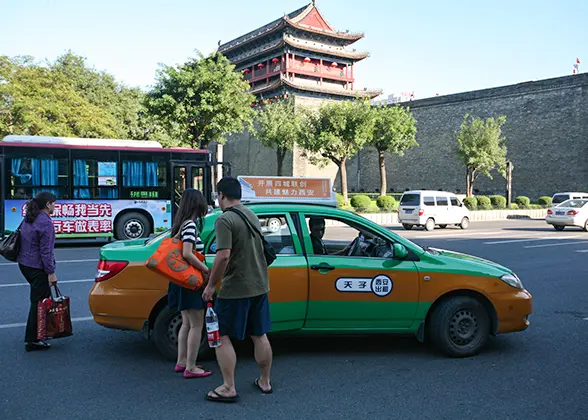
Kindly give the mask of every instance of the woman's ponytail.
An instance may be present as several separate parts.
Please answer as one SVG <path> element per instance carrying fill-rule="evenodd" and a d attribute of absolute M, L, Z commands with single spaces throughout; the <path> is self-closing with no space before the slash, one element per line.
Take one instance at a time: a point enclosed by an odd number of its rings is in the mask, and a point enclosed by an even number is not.
<path fill-rule="evenodd" d="M 27 203 L 25 218 L 26 223 L 33 223 L 36 219 L 42 210 L 46 208 L 48 204 L 56 201 L 56 197 L 53 193 L 47 192 L 41 192 L 34 198 Z"/>

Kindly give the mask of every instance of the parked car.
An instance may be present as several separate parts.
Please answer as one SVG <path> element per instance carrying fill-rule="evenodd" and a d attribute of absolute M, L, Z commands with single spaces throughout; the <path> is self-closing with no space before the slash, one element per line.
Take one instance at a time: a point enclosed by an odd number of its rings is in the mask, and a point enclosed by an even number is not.
<path fill-rule="evenodd" d="M 552 200 L 552 205 L 555 205 L 560 204 L 567 200 L 574 199 L 588 199 L 588 193 L 578 192 L 563 192 L 561 193 L 557 193 L 553 195 Z"/>
<path fill-rule="evenodd" d="M 264 224 L 269 218 L 279 218 L 287 221 L 280 229 L 265 236 L 277 253 L 277 260 L 269 267 L 272 333 L 350 333 L 411 334 L 421 341 L 429 341 L 445 354 L 455 357 L 471 356 L 482 350 L 490 337 L 496 334 L 522 331 L 528 328 L 532 305 L 532 297 L 512 270 L 487 260 L 451 251 L 422 247 L 383 227 L 357 214 L 337 208 L 335 200 L 332 206 L 303 204 L 247 204 Z M 96 281 L 89 295 L 89 307 L 96 323 L 109 328 L 139 331 L 152 340 L 165 358 L 174 359 L 177 353 L 177 336 L 181 321 L 180 313 L 167 307 L 168 280 L 147 268 L 144 263 L 156 250 L 163 238 L 170 236 L 169 230 L 146 240 L 117 241 L 101 247 Z M 204 217 L 201 232 L 207 264 L 211 266 L 215 257 L 216 243 L 214 224 L 220 213 L 218 209 Z M 203 339 L 201 350 L 202 356 L 211 350 Z"/>
<path fill-rule="evenodd" d="M 573 227 L 580 227 L 588 232 L 588 197 L 585 199 L 570 199 L 554 206 L 547 210 L 546 223 L 552 225 L 556 230 L 560 231 L 564 230 L 566 226 Z"/>
<path fill-rule="evenodd" d="M 437 226 L 445 228 L 449 225 L 455 225 L 465 229 L 469 226 L 470 216 L 469 211 L 454 193 L 439 191 L 416 190 L 418 191 L 408 191 L 403 194 L 400 201 L 398 212 L 398 219 L 405 229 L 409 230 L 416 226 L 424 226 L 426 230 L 431 231 Z"/>

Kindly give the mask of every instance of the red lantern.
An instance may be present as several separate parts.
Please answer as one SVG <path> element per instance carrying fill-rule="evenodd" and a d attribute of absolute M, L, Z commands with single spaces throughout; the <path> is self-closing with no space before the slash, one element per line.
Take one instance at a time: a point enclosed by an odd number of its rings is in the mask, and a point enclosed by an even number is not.
<path fill-rule="evenodd" d="M 308 63 L 312 61 L 311 60 L 309 57 L 305 57 L 304 60 L 304 62 Z"/>
<path fill-rule="evenodd" d="M 259 63 L 258 66 L 259 69 L 261 69 L 265 66 L 261 63 Z"/>
<path fill-rule="evenodd" d="M 277 58 L 273 58 L 272 61 L 273 64 L 277 64 L 279 61 L 279 59 Z"/>
<path fill-rule="evenodd" d="M 243 73 L 246 74 L 250 73 L 250 70 L 247 68 L 243 70 Z"/>
<path fill-rule="evenodd" d="M 338 64 L 334 62 L 331 64 L 331 67 L 338 67 Z"/>

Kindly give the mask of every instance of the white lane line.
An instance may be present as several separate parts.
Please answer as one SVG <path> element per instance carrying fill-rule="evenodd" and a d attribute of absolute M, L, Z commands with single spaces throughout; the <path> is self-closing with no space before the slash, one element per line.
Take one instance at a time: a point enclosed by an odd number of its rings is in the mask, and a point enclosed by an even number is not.
<path fill-rule="evenodd" d="M 516 243 L 524 242 L 537 241 L 550 240 L 550 239 L 554 240 L 575 239 L 581 237 L 576 235 L 577 236 L 571 236 L 549 237 L 530 238 L 522 239 L 504 240 L 496 241 L 484 242 L 484 244 L 489 245 L 501 244 Z"/>
<path fill-rule="evenodd" d="M 524 246 L 524 248 L 534 248 L 547 247 L 558 246 L 571 245 L 584 244 L 588 243 L 588 241 L 576 241 L 576 242 L 556 243 L 545 244 L 537 245 Z"/>
<path fill-rule="evenodd" d="M 433 234 L 434 235 L 413 236 L 409 239 L 424 239 L 447 238 L 456 238 L 463 236 L 471 236 L 498 235 L 504 232 L 481 232 L 459 233 L 455 233 L 453 234 L 445 233 L 437 235 Z"/>
<path fill-rule="evenodd" d="M 79 283 L 88 282 L 95 282 L 95 279 L 79 279 L 75 280 L 64 280 L 58 281 L 58 284 Z M 14 283 L 10 284 L 0 284 L 0 288 L 3 287 L 12 287 L 25 286 L 29 286 L 29 283 Z"/>
<path fill-rule="evenodd" d="M 98 262 L 98 259 L 83 259 L 79 260 L 70 260 L 56 261 L 57 264 L 78 263 L 89 262 Z M 11 263 L 0 263 L 0 266 L 4 266 L 17 265 L 17 263 L 13 262 L 9 262 Z"/>
<path fill-rule="evenodd" d="M 588 249 L 585 249 L 581 250 L 577 250 L 574 252 L 584 253 L 588 253 Z"/>
<path fill-rule="evenodd" d="M 18 328 L 27 326 L 26 325 L 26 323 L 15 323 L 11 324 L 0 324 L 0 329 Z M 77 322 L 93 320 L 93 316 L 88 316 L 90 317 L 84 317 L 72 318 L 71 321 L 73 322 Z"/>

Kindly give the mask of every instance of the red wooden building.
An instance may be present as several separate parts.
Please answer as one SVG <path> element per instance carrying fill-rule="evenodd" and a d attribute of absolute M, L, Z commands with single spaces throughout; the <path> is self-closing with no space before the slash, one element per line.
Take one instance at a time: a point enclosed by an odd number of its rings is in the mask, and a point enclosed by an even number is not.
<path fill-rule="evenodd" d="M 354 64 L 368 57 L 369 53 L 357 51 L 347 47 L 364 37 L 362 33 L 337 32 L 324 18 L 313 2 L 283 17 L 220 46 L 219 51 L 229 59 L 251 84 L 251 93 L 255 94 L 258 100 L 272 100 L 294 94 L 328 99 L 373 98 L 379 95 L 381 91 L 354 88 Z"/>

